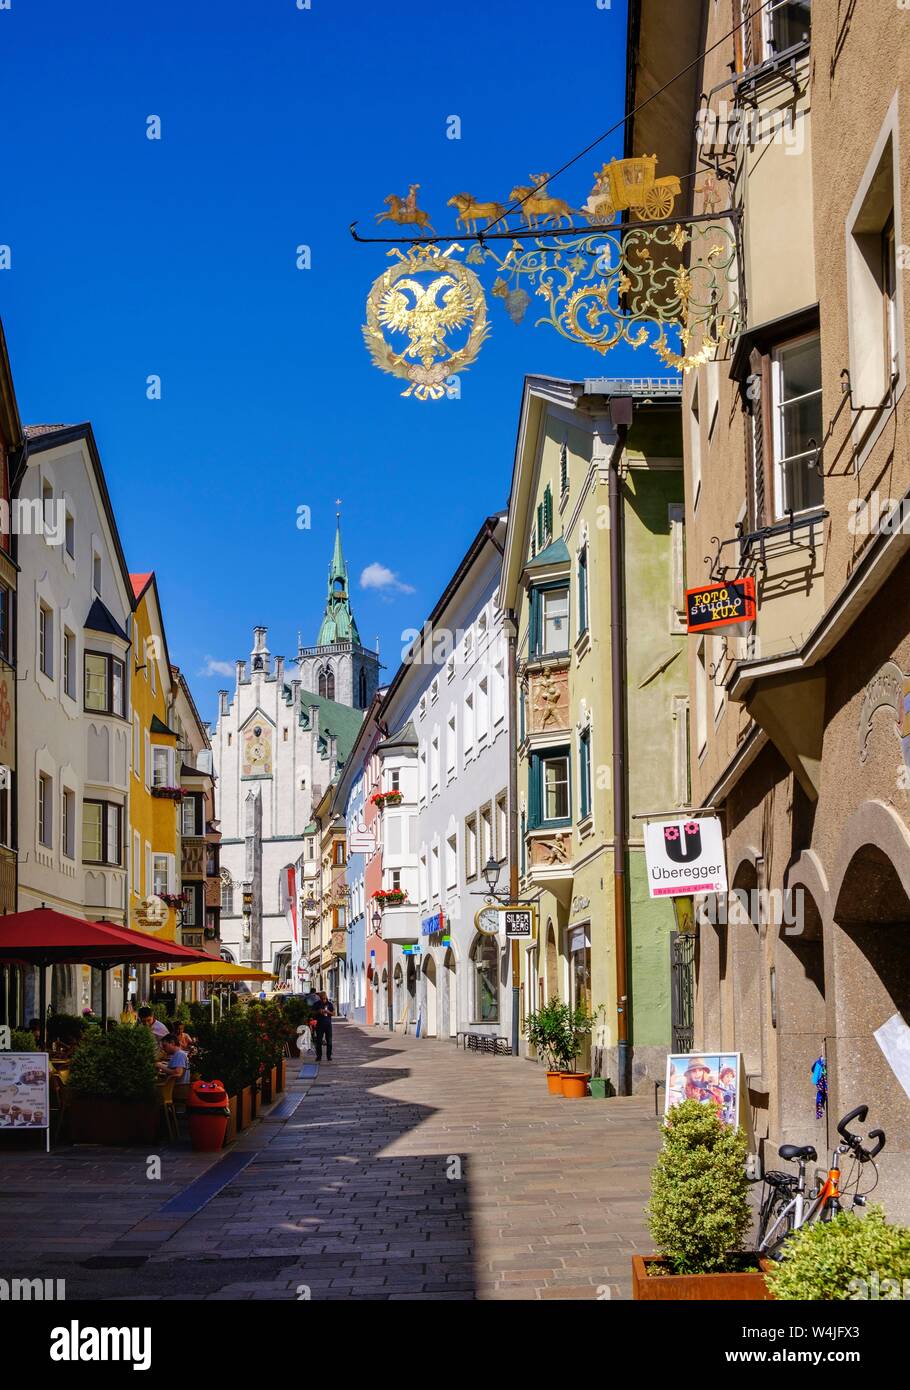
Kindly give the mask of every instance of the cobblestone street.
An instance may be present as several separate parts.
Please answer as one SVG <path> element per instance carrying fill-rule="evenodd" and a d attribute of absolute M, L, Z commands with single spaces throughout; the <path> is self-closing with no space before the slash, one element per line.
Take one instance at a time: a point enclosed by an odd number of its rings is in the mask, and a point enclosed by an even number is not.
<path fill-rule="evenodd" d="M 465 1053 L 452 1044 L 391 1035 L 377 1028 L 339 1024 L 333 1063 L 316 1068 L 290 1065 L 287 1096 L 221 1157 L 163 1150 L 162 1181 L 149 1180 L 145 1153 L 87 1148 L 0 1155 L 0 1277 L 64 1278 L 67 1298 L 569 1299 L 630 1296 L 630 1254 L 650 1247 L 642 1212 L 658 1136 L 651 1097 L 573 1102 L 547 1095 L 544 1072 L 522 1060 Z"/>

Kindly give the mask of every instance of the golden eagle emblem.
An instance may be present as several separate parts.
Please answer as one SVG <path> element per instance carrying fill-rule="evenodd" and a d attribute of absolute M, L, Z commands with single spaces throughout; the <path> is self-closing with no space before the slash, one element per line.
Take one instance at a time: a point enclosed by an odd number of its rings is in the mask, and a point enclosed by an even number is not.
<path fill-rule="evenodd" d="M 486 315 L 486 303 L 479 280 L 464 264 L 452 258 L 452 252 L 463 249 L 454 244 L 443 254 L 437 246 L 418 246 L 406 257 L 396 250 L 388 254 L 399 256 L 399 264 L 391 267 L 374 282 L 367 300 L 364 339 L 376 367 L 410 382 L 403 395 L 414 395 L 418 400 L 441 399 L 445 394 L 445 382 L 451 375 L 465 369 L 474 360 L 489 331 Z M 404 334 L 408 341 L 399 351 L 394 348 L 385 334 Z M 467 336 L 458 348 L 448 342 L 449 336 L 467 329 Z M 416 277 L 430 273 L 432 277 L 428 283 Z"/>

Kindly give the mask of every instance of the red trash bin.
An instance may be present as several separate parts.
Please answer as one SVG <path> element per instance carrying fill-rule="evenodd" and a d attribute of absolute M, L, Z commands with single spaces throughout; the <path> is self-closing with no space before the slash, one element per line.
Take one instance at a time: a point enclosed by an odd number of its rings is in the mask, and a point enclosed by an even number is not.
<path fill-rule="evenodd" d="M 227 1091 L 219 1080 L 204 1081 L 200 1080 L 191 1084 L 187 1107 L 187 1111 L 191 1145 L 194 1151 L 211 1152 L 220 1150 L 223 1146 L 230 1115 Z"/>

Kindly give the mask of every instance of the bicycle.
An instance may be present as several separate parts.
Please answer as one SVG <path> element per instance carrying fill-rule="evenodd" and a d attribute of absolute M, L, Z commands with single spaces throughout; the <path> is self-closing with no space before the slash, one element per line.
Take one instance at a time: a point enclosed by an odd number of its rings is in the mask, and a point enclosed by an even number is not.
<path fill-rule="evenodd" d="M 756 1252 L 777 1259 L 781 1258 L 783 1245 L 790 1234 L 804 1225 L 817 1221 L 830 1221 L 842 1208 L 841 1199 L 856 1178 L 856 1189 L 853 1194 L 851 1208 L 862 1207 L 876 1183 L 864 1193 L 859 1192 L 859 1179 L 864 1165 L 871 1162 L 877 1179 L 877 1170 L 873 1161 L 885 1146 L 886 1136 L 882 1129 L 869 1130 L 868 1139 L 877 1141 L 874 1148 L 867 1149 L 859 1137 L 847 1128 L 854 1121 L 865 1122 L 869 1106 L 861 1105 L 842 1118 L 836 1127 L 842 1141 L 833 1151 L 827 1176 L 817 1172 L 815 1188 L 806 1196 L 806 1165 L 819 1157 L 813 1146 L 782 1145 L 777 1152 L 783 1160 L 797 1162 L 798 1170 L 796 1174 L 772 1171 L 764 1174 L 765 1192 L 760 1210 Z M 849 1154 L 855 1163 L 842 1189 L 839 1158 Z"/>

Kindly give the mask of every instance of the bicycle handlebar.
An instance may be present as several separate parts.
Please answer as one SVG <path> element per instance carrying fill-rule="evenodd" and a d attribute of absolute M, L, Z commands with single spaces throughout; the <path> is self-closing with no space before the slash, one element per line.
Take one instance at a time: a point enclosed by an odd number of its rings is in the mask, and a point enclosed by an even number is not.
<path fill-rule="evenodd" d="M 861 1123 L 865 1122 L 868 1112 L 868 1105 L 860 1105 L 841 1119 L 836 1126 L 838 1132 L 845 1140 L 850 1141 L 855 1140 L 857 1137 L 849 1133 L 847 1128 L 852 1121 L 857 1120 Z"/>
<path fill-rule="evenodd" d="M 869 1130 L 869 1138 L 878 1140 L 875 1148 L 866 1152 L 866 1157 L 871 1160 L 880 1153 L 884 1146 L 886 1141 L 886 1137 L 884 1131 L 879 1129 Z"/>

